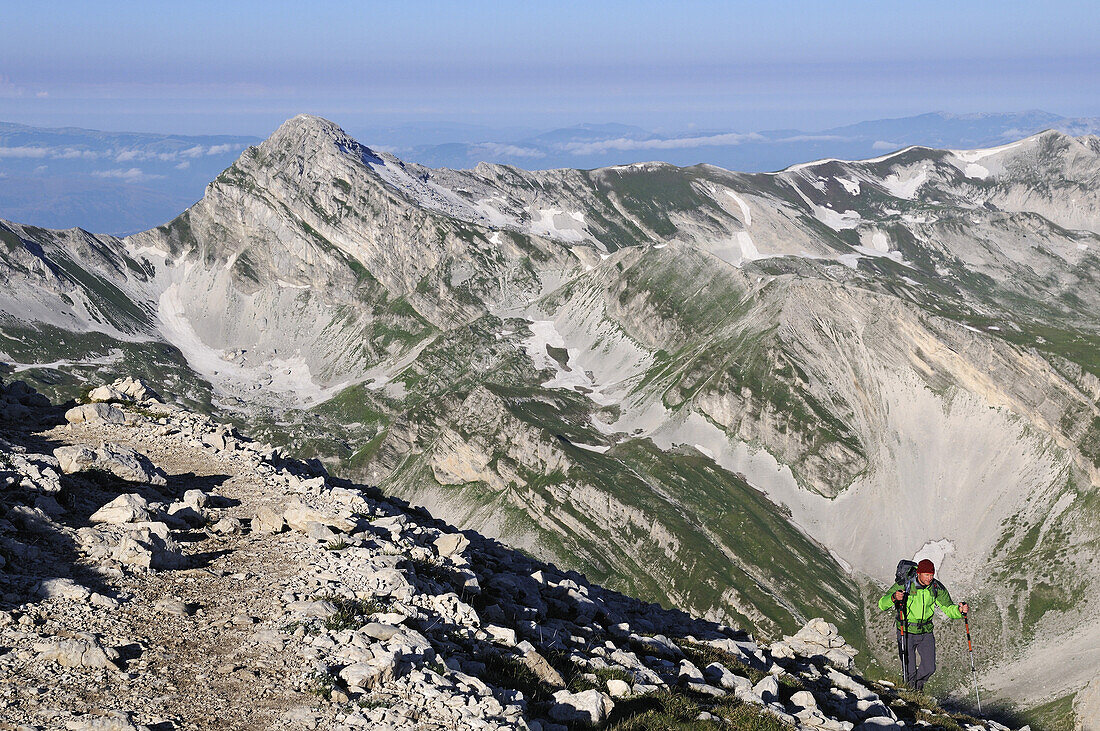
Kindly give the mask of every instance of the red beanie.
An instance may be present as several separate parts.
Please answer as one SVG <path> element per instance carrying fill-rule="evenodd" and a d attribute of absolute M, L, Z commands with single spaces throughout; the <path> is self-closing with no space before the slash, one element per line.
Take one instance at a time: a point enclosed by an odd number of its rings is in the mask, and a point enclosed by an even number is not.
<path fill-rule="evenodd" d="M 921 560 L 917 565 L 917 573 L 934 573 L 935 569 L 934 565 L 932 561 L 926 558 Z"/>

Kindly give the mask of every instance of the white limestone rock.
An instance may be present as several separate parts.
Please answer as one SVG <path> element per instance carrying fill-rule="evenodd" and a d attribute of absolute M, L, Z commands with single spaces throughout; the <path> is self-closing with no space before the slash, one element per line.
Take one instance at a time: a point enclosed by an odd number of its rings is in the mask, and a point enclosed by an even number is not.
<path fill-rule="evenodd" d="M 111 648 L 104 648 L 95 636 L 87 633 L 81 633 L 75 638 L 56 639 L 33 644 L 33 649 L 42 660 L 58 663 L 64 667 L 82 667 L 118 670 L 119 666 L 116 662 L 120 657 L 118 652 Z"/>
<path fill-rule="evenodd" d="M 121 524 L 154 521 L 156 517 L 147 500 L 140 495 L 132 493 L 120 495 L 97 510 L 89 518 L 90 522 L 97 523 Z"/>
<path fill-rule="evenodd" d="M 434 542 L 434 546 L 439 556 L 444 557 L 449 557 L 457 554 L 461 554 L 469 544 L 469 540 L 465 536 L 460 533 L 453 533 L 439 536 Z"/>
<path fill-rule="evenodd" d="M 88 400 L 93 403 L 122 402 L 129 402 L 133 401 L 133 397 L 111 386 L 101 386 L 92 390 L 88 395 Z"/>
<path fill-rule="evenodd" d="M 165 473 L 155 466 L 148 457 L 131 448 L 111 443 L 104 443 L 96 450 L 97 456 L 94 466 L 98 469 L 102 469 L 125 481 L 161 486 L 165 486 L 167 482 Z"/>
<path fill-rule="evenodd" d="M 556 721 L 567 723 L 585 723 L 591 726 L 598 726 L 605 722 L 615 705 L 610 696 L 598 690 L 591 689 L 577 693 L 573 693 L 567 690 L 560 690 L 553 694 L 555 705 L 550 708 L 550 718 Z"/>
<path fill-rule="evenodd" d="M 262 506 L 256 512 L 252 520 L 251 525 L 253 531 L 261 533 L 279 533 L 286 529 L 287 525 L 283 515 L 277 511 L 267 506 Z"/>
<path fill-rule="evenodd" d="M 78 406 L 66 411 L 65 418 L 70 424 L 93 423 L 124 424 L 126 420 L 125 413 L 117 407 L 106 403 L 92 403 Z"/>
<path fill-rule="evenodd" d="M 71 474 L 86 471 L 94 465 L 97 458 L 96 450 L 84 445 L 58 447 L 53 452 L 54 456 L 58 461 L 61 471 L 66 474 Z"/>
<path fill-rule="evenodd" d="M 187 561 L 180 547 L 171 536 L 166 524 L 157 522 L 144 522 L 133 525 L 134 529 L 127 533 L 113 550 L 112 557 L 121 563 L 136 567 L 154 570 L 168 570 L 186 567 Z"/>

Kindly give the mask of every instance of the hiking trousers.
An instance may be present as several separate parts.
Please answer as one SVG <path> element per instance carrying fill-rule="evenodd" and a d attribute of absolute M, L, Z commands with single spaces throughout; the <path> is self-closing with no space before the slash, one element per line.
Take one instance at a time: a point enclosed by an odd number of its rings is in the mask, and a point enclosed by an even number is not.
<path fill-rule="evenodd" d="M 920 634 L 908 633 L 908 664 L 905 674 L 911 687 L 917 690 L 922 690 L 926 682 L 936 670 L 936 657 L 935 638 L 932 632 Z M 903 657 L 903 646 L 904 638 L 899 630 L 897 636 L 899 652 L 899 657 Z"/>

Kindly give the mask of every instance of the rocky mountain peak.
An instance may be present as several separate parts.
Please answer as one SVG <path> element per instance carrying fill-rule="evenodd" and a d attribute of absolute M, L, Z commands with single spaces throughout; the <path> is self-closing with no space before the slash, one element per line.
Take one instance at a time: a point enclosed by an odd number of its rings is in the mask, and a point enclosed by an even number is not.
<path fill-rule="evenodd" d="M 373 153 L 367 148 L 361 145 L 336 124 L 324 118 L 307 114 L 300 114 L 286 121 L 269 137 L 258 148 L 264 158 L 310 160 L 318 155 L 334 154 L 351 152 L 360 158 L 365 153 L 373 158 Z"/>

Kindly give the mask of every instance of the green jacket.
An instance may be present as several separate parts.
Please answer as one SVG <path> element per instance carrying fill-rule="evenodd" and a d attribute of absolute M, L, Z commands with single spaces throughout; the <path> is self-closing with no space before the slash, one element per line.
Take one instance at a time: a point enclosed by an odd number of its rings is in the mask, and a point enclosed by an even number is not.
<path fill-rule="evenodd" d="M 935 608 L 939 606 L 946 616 L 953 619 L 962 619 L 962 613 L 958 606 L 953 603 L 947 589 L 937 580 L 933 579 L 932 583 L 926 587 L 914 580 L 909 593 L 906 610 L 907 631 L 913 634 L 925 634 L 933 631 L 932 620 Z M 894 609 L 893 594 L 905 588 L 895 583 L 879 601 L 879 608 L 884 611 Z M 901 630 L 901 621 L 895 615 L 895 626 Z"/>

